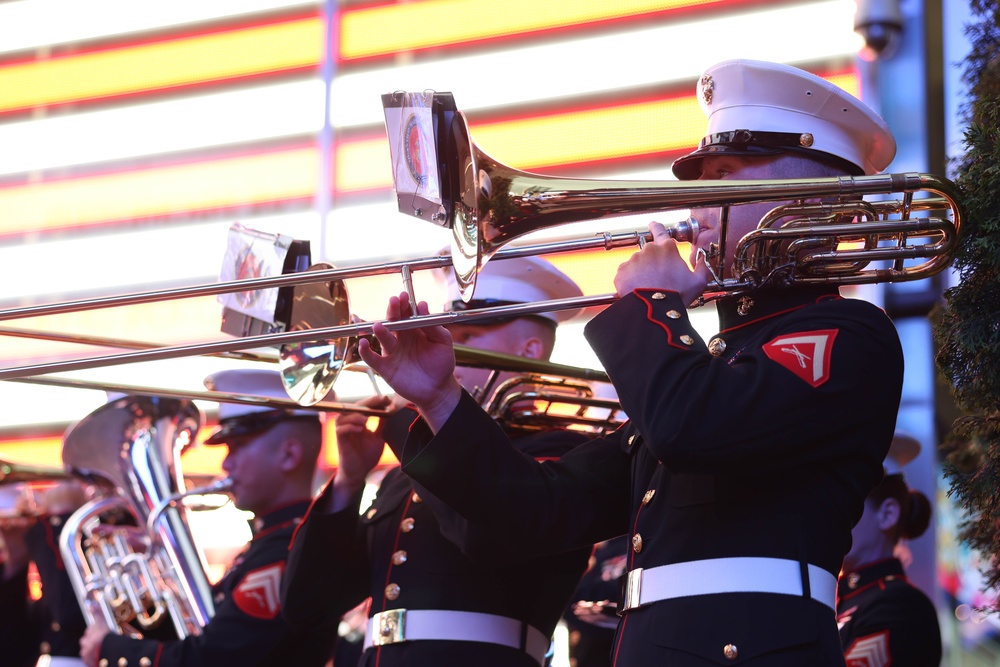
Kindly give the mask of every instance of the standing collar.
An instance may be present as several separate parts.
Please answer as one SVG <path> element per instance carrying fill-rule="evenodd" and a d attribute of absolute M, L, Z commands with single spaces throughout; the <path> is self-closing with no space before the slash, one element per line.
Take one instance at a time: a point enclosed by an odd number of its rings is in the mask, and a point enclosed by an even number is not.
<path fill-rule="evenodd" d="M 304 516 L 310 504 L 310 500 L 306 499 L 288 504 L 275 509 L 268 513 L 255 517 L 248 522 L 254 537 L 259 537 L 268 532 L 291 522 L 296 522 Z"/>
<path fill-rule="evenodd" d="M 885 559 L 866 564 L 853 572 L 845 572 L 840 578 L 838 584 L 838 598 L 842 600 L 880 581 L 891 578 L 905 580 L 905 572 L 901 562 L 895 557 Z"/>
<path fill-rule="evenodd" d="M 782 314 L 826 299 L 840 298 L 837 286 L 833 285 L 810 286 L 761 290 L 740 296 L 723 297 L 716 302 L 720 325 L 720 332 L 725 332 Z"/>

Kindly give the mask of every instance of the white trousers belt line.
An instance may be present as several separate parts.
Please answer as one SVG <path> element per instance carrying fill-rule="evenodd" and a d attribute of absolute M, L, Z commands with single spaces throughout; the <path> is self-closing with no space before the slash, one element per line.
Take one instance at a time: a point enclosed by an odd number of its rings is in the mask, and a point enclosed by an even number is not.
<path fill-rule="evenodd" d="M 524 651 L 542 666 L 551 641 L 539 630 L 516 619 L 485 613 L 445 610 L 417 610 L 395 609 L 377 613 L 367 620 L 364 649 L 406 641 L 432 640 L 453 641 L 470 641 L 503 645 L 522 651 L 522 628 L 526 628 Z"/>
<path fill-rule="evenodd" d="M 638 568 L 627 573 L 624 585 L 624 601 L 620 612 L 662 600 L 691 596 L 731 593 L 772 593 L 803 597 L 802 577 L 799 561 L 761 557 L 734 557 L 675 563 L 644 569 Z M 811 598 L 836 611 L 837 577 L 821 568 L 809 563 L 808 575 Z"/>

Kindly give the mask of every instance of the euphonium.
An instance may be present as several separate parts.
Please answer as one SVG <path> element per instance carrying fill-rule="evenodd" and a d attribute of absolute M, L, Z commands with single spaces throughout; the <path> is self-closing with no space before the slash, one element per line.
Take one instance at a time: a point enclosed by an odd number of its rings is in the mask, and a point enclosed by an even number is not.
<path fill-rule="evenodd" d="M 175 506 L 174 500 L 193 493 L 225 491 L 225 484 L 185 492 L 179 460 L 181 451 L 193 442 L 201 422 L 200 412 L 192 401 L 127 395 L 99 408 L 66 431 L 63 448 L 63 462 L 70 473 L 102 486 L 104 494 L 81 507 L 67 520 L 60 538 L 60 550 L 88 626 L 99 613 L 112 632 L 135 636 L 170 619 L 179 638 L 199 633 L 215 612 L 203 557 L 191 535 L 184 508 Z M 107 523 L 110 515 L 125 516 L 124 524 Z M 155 530 L 146 530 L 151 518 Z"/>

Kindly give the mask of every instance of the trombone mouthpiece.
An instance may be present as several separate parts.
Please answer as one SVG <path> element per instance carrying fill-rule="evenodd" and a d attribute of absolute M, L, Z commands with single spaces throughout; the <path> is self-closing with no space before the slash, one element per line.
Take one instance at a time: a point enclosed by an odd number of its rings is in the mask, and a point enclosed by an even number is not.
<path fill-rule="evenodd" d="M 688 219 L 678 222 L 666 227 L 666 230 L 671 238 L 679 242 L 690 243 L 695 243 L 700 230 L 697 220 L 690 216 Z"/>

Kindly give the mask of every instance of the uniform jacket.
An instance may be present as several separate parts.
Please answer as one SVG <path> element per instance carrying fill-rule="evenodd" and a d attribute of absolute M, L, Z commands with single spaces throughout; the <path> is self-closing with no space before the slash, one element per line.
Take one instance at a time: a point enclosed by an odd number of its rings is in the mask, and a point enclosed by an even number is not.
<path fill-rule="evenodd" d="M 838 622 L 848 667 L 939 667 L 942 656 L 941 633 L 934 605 L 926 595 L 907 581 L 902 565 L 898 559 L 892 558 L 866 565 L 855 572 L 846 573 L 841 577 L 838 587 Z"/>
<path fill-rule="evenodd" d="M 587 564 L 590 548 L 542 556 L 524 556 L 515 545 L 497 540 L 491 531 L 479 531 L 423 488 L 412 483 L 397 466 L 384 476 L 373 504 L 359 516 L 359 502 L 336 514 L 309 511 L 293 542 L 283 593 L 284 614 L 294 625 L 307 628 L 336 619 L 371 595 L 370 615 L 390 609 L 470 611 L 516 618 L 550 636 Z M 526 652 L 496 644 L 423 640 L 368 649 L 362 656 L 362 665 L 475 665 L 479 667 L 539 666 Z M 516 438 L 513 444 L 524 459 L 556 458 L 584 440 L 583 435 L 560 431 L 549 431 Z M 476 448 L 475 430 L 462 434 L 463 447 Z M 402 437 L 414 414 L 409 411 L 405 418 Z M 388 429 L 386 435 L 390 445 L 397 443 Z M 330 492 L 330 485 L 320 494 L 318 503 Z"/>
<path fill-rule="evenodd" d="M 99 656 L 111 666 L 125 664 L 135 667 L 185 667 L 227 665 L 246 667 L 323 666 L 330 652 L 335 630 L 331 628 L 319 628 L 313 632 L 297 631 L 288 626 L 280 615 L 279 590 L 281 577 L 285 569 L 291 535 L 309 504 L 304 501 L 279 509 L 252 522 L 254 536 L 226 574 L 213 588 L 215 614 L 200 635 L 169 641 L 130 638 L 113 634 L 106 635 Z"/>
<path fill-rule="evenodd" d="M 865 496 L 881 477 L 881 465 L 893 433 L 902 384 L 902 350 L 893 325 L 883 312 L 868 302 L 840 298 L 834 289 L 797 288 L 719 300 L 720 331 L 706 346 L 694 330 L 677 293 L 640 289 L 620 299 L 588 323 L 585 334 L 615 385 L 629 422 L 609 437 L 585 443 L 558 462 L 537 463 L 514 456 L 502 432 L 491 430 L 482 412 L 467 395 L 434 437 L 422 422 L 414 423 L 401 460 L 405 472 L 474 522 L 541 550 L 557 550 L 629 534 L 628 570 L 725 557 L 771 557 L 817 566 L 835 577 L 850 546 L 850 530 L 862 514 Z M 843 658 L 833 609 L 810 598 L 782 594 L 741 593 L 691 596 L 657 602 L 626 612 L 619 625 L 613 656 L 614 665 L 764 665 L 768 667 L 842 665 Z M 484 431 L 482 447 L 461 448 L 461 433 Z M 725 646 L 735 647 L 737 655 L 726 658 Z M 511 480 L 517 480 L 517 494 L 510 494 Z"/>
<path fill-rule="evenodd" d="M 0 605 L 4 610 L 0 615 L 0 645 L 4 646 L 5 657 L 0 659 L 0 665 L 34 665 L 39 655 L 74 657 L 79 656 L 79 640 L 86 627 L 81 611 L 59 551 L 59 537 L 63 525 L 70 514 L 43 514 L 26 533 L 25 539 L 30 557 L 36 568 L 42 589 L 42 597 L 36 601 L 29 601 L 26 570 L 0 587 Z"/>

